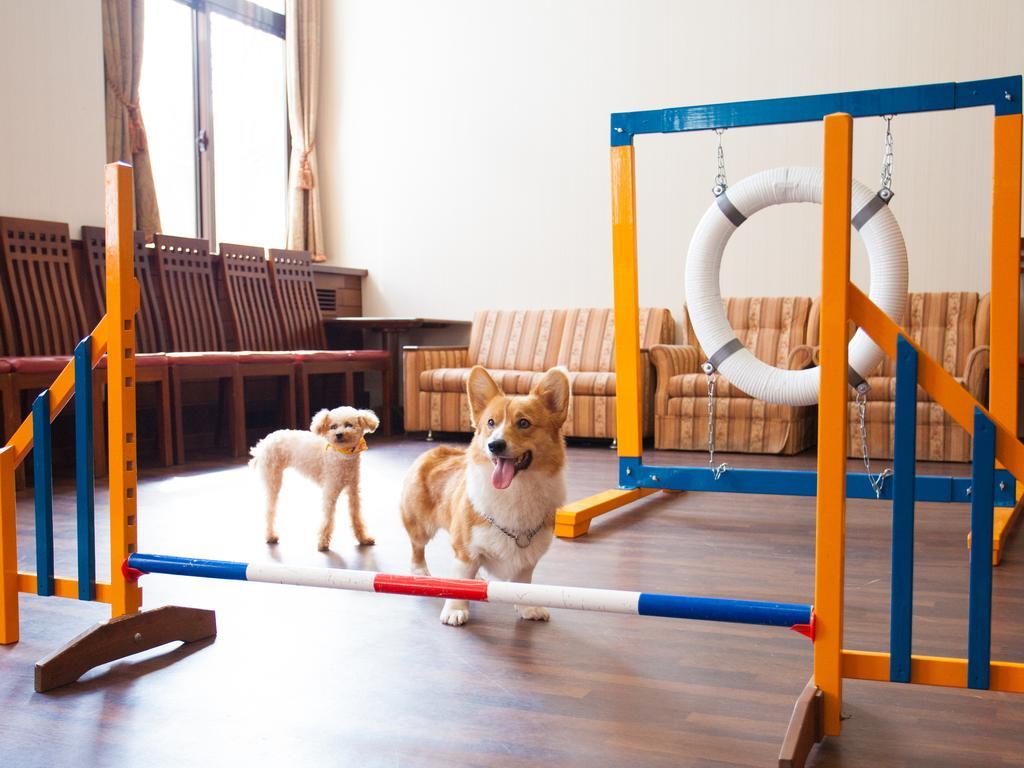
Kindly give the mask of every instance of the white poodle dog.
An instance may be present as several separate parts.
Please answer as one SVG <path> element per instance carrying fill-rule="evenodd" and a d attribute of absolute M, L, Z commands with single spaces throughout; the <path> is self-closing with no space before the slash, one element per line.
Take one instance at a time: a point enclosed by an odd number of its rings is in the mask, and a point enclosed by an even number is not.
<path fill-rule="evenodd" d="M 290 466 L 322 488 L 323 520 L 319 533 L 318 548 L 322 551 L 329 549 L 333 532 L 336 502 L 342 491 L 347 490 L 352 529 L 360 545 L 373 545 L 376 541 L 366 533 L 360 510 L 359 477 L 360 453 L 366 449 L 365 434 L 374 432 L 380 423 L 373 411 L 343 406 L 331 410 L 323 409 L 314 416 L 308 431 L 296 430 L 277 430 L 261 440 L 249 451 L 253 457 L 249 464 L 260 473 L 266 488 L 267 498 L 266 521 L 266 542 L 275 545 L 279 539 L 275 529 L 278 496 L 281 488 L 284 470 Z"/>

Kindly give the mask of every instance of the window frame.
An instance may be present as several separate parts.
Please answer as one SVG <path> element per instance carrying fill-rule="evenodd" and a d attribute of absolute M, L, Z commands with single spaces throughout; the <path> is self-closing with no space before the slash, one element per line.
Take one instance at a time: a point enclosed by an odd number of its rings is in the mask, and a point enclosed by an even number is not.
<path fill-rule="evenodd" d="M 212 247 L 217 247 L 216 232 L 215 169 L 215 116 L 213 112 L 213 85 L 211 35 L 211 14 L 216 13 L 281 39 L 285 39 L 286 16 L 247 0 L 172 0 L 190 8 L 192 12 L 192 62 L 195 183 L 195 218 L 198 237 L 208 240 Z M 286 146 L 282 149 L 286 154 L 290 153 L 290 133 L 286 126 Z M 287 215 L 287 210 L 280 212 L 284 219 Z M 287 104 L 285 104 L 285 119 L 287 124 Z"/>

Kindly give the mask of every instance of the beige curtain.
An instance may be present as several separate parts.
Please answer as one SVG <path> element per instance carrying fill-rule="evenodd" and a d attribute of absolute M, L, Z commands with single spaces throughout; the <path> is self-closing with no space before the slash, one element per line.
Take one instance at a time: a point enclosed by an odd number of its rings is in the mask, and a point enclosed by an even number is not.
<path fill-rule="evenodd" d="M 320 0 L 286 0 L 286 54 L 288 111 L 292 147 L 289 171 L 288 248 L 310 251 L 313 261 L 325 261 L 317 167 L 316 138 L 320 56 Z"/>
<path fill-rule="evenodd" d="M 106 122 L 107 162 L 123 161 L 132 164 L 134 169 L 136 224 L 149 241 L 155 232 L 161 231 L 159 211 L 147 144 L 146 133 L 139 106 L 139 86 L 142 62 L 144 19 L 144 0 L 102 0 L 103 41 L 106 88 Z"/>

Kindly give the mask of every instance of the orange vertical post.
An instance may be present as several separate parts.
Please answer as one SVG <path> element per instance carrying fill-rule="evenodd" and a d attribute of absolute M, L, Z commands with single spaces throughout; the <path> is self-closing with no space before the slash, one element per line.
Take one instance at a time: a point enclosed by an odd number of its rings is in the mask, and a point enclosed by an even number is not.
<path fill-rule="evenodd" d="M 824 118 L 824 157 L 821 342 L 821 371 L 818 426 L 818 469 L 814 612 L 816 617 L 816 633 L 814 645 L 814 683 L 824 694 L 825 719 L 824 728 L 826 735 L 839 735 L 842 692 L 843 587 L 844 581 L 848 376 L 847 335 L 852 167 L 852 117 L 847 114 L 833 114 Z"/>
<path fill-rule="evenodd" d="M 0 644 L 18 643 L 19 637 L 18 586 L 15 491 L 15 449 L 11 446 L 0 446 Z"/>
<path fill-rule="evenodd" d="M 615 348 L 617 392 L 616 436 L 619 456 L 635 458 L 642 456 L 642 420 L 636 219 L 634 149 L 632 145 L 611 147 L 611 154 Z"/>
<path fill-rule="evenodd" d="M 989 411 L 999 421 L 1015 429 L 1017 423 L 1018 401 L 1020 245 L 1021 231 L 1021 170 L 1022 114 L 998 115 L 994 118 L 992 219 L 991 236 L 991 275 Z M 997 565 L 1001 557 L 1003 544 L 1018 509 L 995 509 L 993 536 L 993 563 Z"/>
<path fill-rule="evenodd" d="M 133 260 L 134 197 L 132 167 L 123 163 L 112 163 L 105 166 L 106 279 L 108 339 L 108 429 L 109 453 L 111 606 L 113 616 L 136 613 L 141 605 L 141 591 L 137 584 L 126 580 L 121 572 L 122 562 L 137 549 L 137 485 L 135 315 L 137 307 Z"/>

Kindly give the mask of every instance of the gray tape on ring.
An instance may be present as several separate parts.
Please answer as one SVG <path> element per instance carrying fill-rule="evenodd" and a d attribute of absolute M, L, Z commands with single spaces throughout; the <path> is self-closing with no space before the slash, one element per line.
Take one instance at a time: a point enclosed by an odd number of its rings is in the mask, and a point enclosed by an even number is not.
<path fill-rule="evenodd" d="M 731 202 L 725 192 L 724 192 L 716 198 L 717 205 L 724 214 L 734 226 L 738 227 L 748 218 L 742 214 Z"/>
<path fill-rule="evenodd" d="M 891 201 L 894 195 L 890 192 L 887 199 L 882 197 L 880 192 L 871 198 L 851 219 L 851 223 L 855 229 L 859 231 L 874 215 Z"/>
<path fill-rule="evenodd" d="M 719 366 L 723 362 L 738 350 L 743 348 L 743 344 L 739 339 L 735 337 L 718 349 L 714 354 L 709 357 L 708 362 L 714 370 L 718 370 Z"/>
<path fill-rule="evenodd" d="M 848 382 L 857 392 L 866 395 L 870 387 L 868 383 L 856 370 L 849 366 L 848 371 Z"/>

